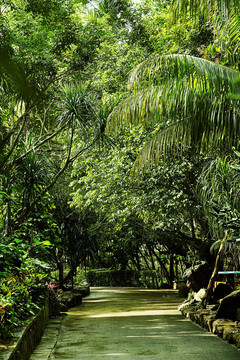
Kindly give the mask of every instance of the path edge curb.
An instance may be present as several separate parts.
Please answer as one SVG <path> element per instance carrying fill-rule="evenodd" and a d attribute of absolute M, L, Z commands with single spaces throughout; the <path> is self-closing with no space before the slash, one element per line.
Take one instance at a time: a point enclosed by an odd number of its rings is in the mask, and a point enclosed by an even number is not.
<path fill-rule="evenodd" d="M 215 312 L 209 310 L 205 310 L 181 309 L 180 311 L 185 318 L 195 323 L 206 330 L 216 335 L 230 344 L 235 346 L 240 350 L 240 321 L 234 321 L 226 319 L 215 319 Z"/>
<path fill-rule="evenodd" d="M 33 317 L 24 328 L 21 329 L 14 333 L 14 335 L 17 339 L 15 343 L 3 352 L 1 360 L 28 360 L 32 353 L 35 348 L 41 340 L 42 337 L 50 316 L 50 310 L 49 299 L 47 298 L 44 305 L 38 313 L 38 314 Z"/>

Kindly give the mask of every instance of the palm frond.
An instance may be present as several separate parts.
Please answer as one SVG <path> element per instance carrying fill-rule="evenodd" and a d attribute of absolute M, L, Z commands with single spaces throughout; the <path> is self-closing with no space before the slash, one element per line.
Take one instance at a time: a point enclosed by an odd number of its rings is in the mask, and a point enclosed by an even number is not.
<path fill-rule="evenodd" d="M 178 79 L 186 81 L 188 83 L 198 84 L 211 90 L 212 86 L 215 89 L 228 89 L 233 90 L 236 86 L 235 79 L 239 76 L 239 72 L 237 70 L 231 69 L 208 60 L 186 55 L 173 54 L 173 55 L 158 56 L 146 60 L 138 65 L 131 73 L 129 81 L 129 90 L 141 87 L 145 87 L 152 83 L 157 84 L 174 79 Z"/>
<path fill-rule="evenodd" d="M 217 252 L 220 247 L 222 240 L 218 240 L 214 242 L 210 248 L 210 252 L 213 256 L 214 253 L 218 253 Z"/>
<path fill-rule="evenodd" d="M 190 13 L 191 16 L 195 16 L 199 14 L 206 16 L 204 17 L 209 17 L 214 13 L 219 12 L 221 15 L 226 17 L 229 14 L 233 13 L 237 14 L 240 6 L 239 1 L 240 0 L 185 0 L 172 0 L 172 8 L 174 13 L 177 18 L 186 16 L 187 13 Z"/>
<path fill-rule="evenodd" d="M 225 159 L 218 158 L 210 163 L 207 164 L 199 178 L 197 190 L 203 204 L 206 204 L 203 206 L 209 206 L 209 204 L 218 204 L 220 208 L 223 208 L 224 203 L 228 203 L 231 209 L 240 209 L 240 199 L 239 197 L 240 191 L 239 172 L 234 166 L 236 162 L 231 160 L 231 162 L 228 157 L 223 158 Z"/>
<path fill-rule="evenodd" d="M 153 141 L 160 144 L 154 146 L 149 144 L 147 154 L 150 148 L 159 153 L 160 149 L 168 152 L 175 147 L 175 149 L 197 148 L 206 151 L 210 147 L 224 151 L 228 150 L 237 145 L 239 138 L 239 115 L 239 102 L 232 99 L 231 94 L 240 92 L 240 83 L 235 80 L 239 78 L 239 72 L 208 61 L 188 56 L 175 55 L 151 59 L 141 64 L 136 68 L 131 77 L 132 93 L 129 97 L 115 108 L 108 120 L 108 131 L 115 131 L 124 126 L 144 123 L 150 128 L 157 124 L 162 124 L 164 130 L 159 133 Z M 171 141 L 169 133 L 172 137 Z"/>
<path fill-rule="evenodd" d="M 238 13 L 236 16 L 232 16 L 230 19 L 230 24 L 229 35 L 234 45 L 233 51 L 232 52 L 232 56 L 235 56 L 238 50 L 239 50 L 240 40 L 240 9 Z M 238 56 L 240 55 L 238 54 L 237 54 Z"/>
<path fill-rule="evenodd" d="M 207 152 L 210 148 L 215 151 L 224 153 L 231 150 L 233 146 L 237 147 L 240 136 L 240 119 L 239 100 L 234 100 L 233 94 L 240 94 L 239 72 L 235 70 L 201 59 L 189 56 L 173 55 L 152 58 L 140 64 L 133 72 L 130 79 L 130 88 L 132 92 L 129 97 L 115 108 L 109 117 L 107 127 L 108 131 L 113 132 L 130 125 L 144 124 L 149 131 L 160 126 L 160 131 L 155 134 L 139 156 L 137 163 L 140 168 L 144 168 L 148 164 L 158 160 L 161 155 L 170 153 L 176 156 L 186 150 L 191 153 Z"/>

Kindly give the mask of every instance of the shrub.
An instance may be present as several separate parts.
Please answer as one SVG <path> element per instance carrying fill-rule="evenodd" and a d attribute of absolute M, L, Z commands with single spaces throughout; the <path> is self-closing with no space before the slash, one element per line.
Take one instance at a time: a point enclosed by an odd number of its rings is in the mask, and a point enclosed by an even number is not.
<path fill-rule="evenodd" d="M 14 274 L 4 274 L 0 281 L 0 338 L 4 338 L 11 337 L 13 328 L 24 324 L 27 318 L 36 314 L 46 295 L 44 276 L 36 273 L 32 270 L 26 269 Z"/>

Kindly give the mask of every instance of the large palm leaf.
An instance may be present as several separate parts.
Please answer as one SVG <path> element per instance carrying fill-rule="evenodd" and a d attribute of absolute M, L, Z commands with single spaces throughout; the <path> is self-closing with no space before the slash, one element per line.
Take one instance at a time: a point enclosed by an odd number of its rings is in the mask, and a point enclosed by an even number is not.
<path fill-rule="evenodd" d="M 158 159 L 160 155 L 169 152 L 177 153 L 187 150 L 193 152 L 206 151 L 210 147 L 220 151 L 227 151 L 238 144 L 240 127 L 239 126 L 239 101 L 233 99 L 232 94 L 240 93 L 240 84 L 237 80 L 240 76 L 239 72 L 206 60 L 184 55 L 173 55 L 169 56 L 162 56 L 147 60 L 138 66 L 133 72 L 130 78 L 130 96 L 115 109 L 110 117 L 108 125 L 109 130 L 113 131 L 129 123 L 133 124 L 144 123 L 152 127 L 158 124 L 160 128 L 147 144 L 139 159 L 141 164 Z"/>

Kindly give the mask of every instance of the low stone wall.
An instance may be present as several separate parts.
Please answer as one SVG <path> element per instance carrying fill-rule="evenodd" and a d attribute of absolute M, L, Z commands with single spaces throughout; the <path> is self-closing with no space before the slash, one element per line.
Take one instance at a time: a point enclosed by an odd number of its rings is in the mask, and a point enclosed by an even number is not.
<path fill-rule="evenodd" d="M 13 345 L 9 347 L 9 350 L 4 351 L 2 356 L 2 360 L 27 360 L 30 358 L 31 354 L 40 341 L 42 337 L 47 323 L 49 319 L 49 300 L 47 299 L 44 306 L 36 316 L 23 328 L 19 331 L 13 335 L 18 339 Z"/>
<path fill-rule="evenodd" d="M 231 344 L 233 344 L 240 348 L 240 321 L 235 321 L 224 319 L 215 319 L 216 312 L 209 309 L 201 309 L 197 310 L 190 306 L 181 309 L 182 314 L 187 318 L 196 323 L 210 332 L 217 335 Z"/>
<path fill-rule="evenodd" d="M 14 336 L 17 340 L 3 352 L 0 356 L 0 360 L 28 360 L 36 347 L 40 342 L 49 319 L 50 315 L 50 304 L 49 299 L 47 299 L 44 306 L 36 316 L 32 318 L 26 326 L 20 330 L 14 333 Z M 66 307 L 62 311 L 68 311 L 68 308 L 80 305 L 82 302 L 82 297 L 87 297 L 90 293 L 90 286 L 80 286 L 82 287 L 77 287 L 73 290 L 66 292 L 59 292 L 59 297 L 58 301 L 63 301 Z"/>

